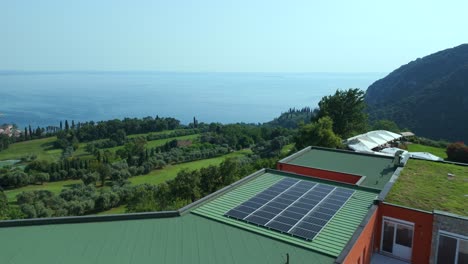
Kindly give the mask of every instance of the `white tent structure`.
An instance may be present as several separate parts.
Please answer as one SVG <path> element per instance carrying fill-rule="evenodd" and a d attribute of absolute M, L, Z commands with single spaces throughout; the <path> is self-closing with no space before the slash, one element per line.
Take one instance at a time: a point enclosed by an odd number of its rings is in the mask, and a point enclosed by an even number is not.
<path fill-rule="evenodd" d="M 413 158 L 430 160 L 435 161 L 442 161 L 443 159 L 430 153 L 424 152 L 410 152 L 398 148 L 392 147 L 385 148 L 379 151 L 374 151 L 375 148 L 384 146 L 388 143 L 395 140 L 402 138 L 402 135 L 394 133 L 389 131 L 381 130 L 377 130 L 375 131 L 371 131 L 367 133 L 355 136 L 348 139 L 345 142 L 349 148 L 357 152 L 369 153 L 387 156 L 394 156 L 399 151 L 404 151 L 400 154 L 404 157 L 409 158 L 409 157 Z"/>
<path fill-rule="evenodd" d="M 346 144 L 347 144 L 349 148 L 359 152 L 368 152 L 373 153 L 373 149 L 380 146 L 384 146 L 385 144 L 394 140 L 400 139 L 402 136 L 399 134 L 384 130 L 374 130 L 376 131 L 371 131 L 364 134 L 358 135 L 350 138 L 346 140 Z"/>
<path fill-rule="evenodd" d="M 394 147 L 390 147 L 392 148 L 385 148 L 380 151 L 381 153 L 390 154 L 388 155 L 394 156 L 396 152 L 401 150 L 402 151 L 404 152 L 402 153 L 407 153 L 408 151 L 398 148 Z"/>
<path fill-rule="evenodd" d="M 413 158 L 429 160 L 436 161 L 443 161 L 443 159 L 437 156 L 427 152 L 410 152 L 410 156 Z"/>

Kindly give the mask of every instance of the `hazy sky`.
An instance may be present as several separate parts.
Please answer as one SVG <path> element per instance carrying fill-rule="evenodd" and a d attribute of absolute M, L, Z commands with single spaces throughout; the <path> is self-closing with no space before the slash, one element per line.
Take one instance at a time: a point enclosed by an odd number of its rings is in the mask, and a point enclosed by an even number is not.
<path fill-rule="evenodd" d="M 273 72 L 388 72 L 412 60 L 440 50 L 468 42 L 468 0 L 446 1 L 417 0 L 393 1 L 325 0 L 320 1 L 226 0 L 159 1 L 79 0 L 0 0 L 0 70 L 130 70 Z"/>

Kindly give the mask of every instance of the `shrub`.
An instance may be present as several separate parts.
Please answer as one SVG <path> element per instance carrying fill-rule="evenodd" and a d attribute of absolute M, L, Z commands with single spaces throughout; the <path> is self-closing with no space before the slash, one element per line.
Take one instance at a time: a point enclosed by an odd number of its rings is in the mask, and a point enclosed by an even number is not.
<path fill-rule="evenodd" d="M 456 162 L 468 163 L 468 146 L 467 146 L 462 142 L 458 142 L 448 145 L 446 152 L 448 157 L 448 160 Z"/>

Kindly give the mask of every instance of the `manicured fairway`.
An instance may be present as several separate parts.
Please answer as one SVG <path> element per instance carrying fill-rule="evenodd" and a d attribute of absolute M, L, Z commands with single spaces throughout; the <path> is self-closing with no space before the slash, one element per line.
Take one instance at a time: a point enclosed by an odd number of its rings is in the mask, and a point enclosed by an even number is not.
<path fill-rule="evenodd" d="M 46 138 L 28 141 L 11 144 L 8 149 L 4 150 L 0 152 L 0 160 L 17 159 L 33 154 L 37 156 L 37 159 L 42 160 L 54 161 L 58 159 L 62 152 L 60 149 L 52 149 L 52 144 L 56 139 L 56 137 L 50 137 Z"/>
<path fill-rule="evenodd" d="M 158 184 L 167 180 L 175 178 L 180 170 L 185 168 L 191 170 L 199 169 L 211 165 L 218 165 L 228 157 L 237 157 L 245 155 L 252 152 L 249 150 L 243 150 L 235 152 L 226 155 L 214 158 L 179 164 L 175 165 L 170 165 L 161 170 L 155 170 L 146 175 L 136 176 L 129 179 L 132 184 L 141 184 L 145 183 L 154 184 Z M 30 185 L 15 189 L 5 191 L 6 194 L 10 203 L 16 202 L 16 195 L 25 191 L 44 190 L 48 190 L 54 193 L 60 193 L 63 189 L 71 187 L 74 184 L 79 184 L 83 182 L 80 180 L 65 180 L 67 181 L 47 182 L 42 185 Z"/>
<path fill-rule="evenodd" d="M 16 195 L 21 194 L 19 193 L 27 191 L 44 190 L 48 190 L 54 193 L 60 193 L 62 189 L 71 187 L 74 184 L 79 184 L 83 182 L 80 180 L 65 180 L 67 181 L 47 182 L 43 183 L 45 184 L 39 185 L 30 185 L 10 190 L 5 190 L 5 194 L 6 194 L 9 201 L 10 202 L 16 202 Z"/>
<path fill-rule="evenodd" d="M 194 170 L 198 169 L 212 165 L 218 165 L 222 162 L 229 157 L 239 157 L 250 153 L 250 150 L 242 150 L 218 157 L 185 163 L 174 165 L 170 165 L 161 170 L 155 170 L 146 175 L 139 176 L 133 177 L 129 179 L 132 184 L 141 184 L 145 183 L 154 184 L 158 184 L 176 177 L 178 172 L 183 169 Z"/>

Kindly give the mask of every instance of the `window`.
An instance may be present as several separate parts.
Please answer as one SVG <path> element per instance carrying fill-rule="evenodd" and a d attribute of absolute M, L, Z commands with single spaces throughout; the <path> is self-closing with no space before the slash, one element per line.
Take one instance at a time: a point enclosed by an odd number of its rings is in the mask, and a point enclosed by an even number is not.
<path fill-rule="evenodd" d="M 445 232 L 441 231 L 439 235 L 438 247 L 437 254 L 437 263 L 440 264 L 444 263 L 457 264 L 461 264 L 468 263 L 468 238 L 455 234 Z"/>

